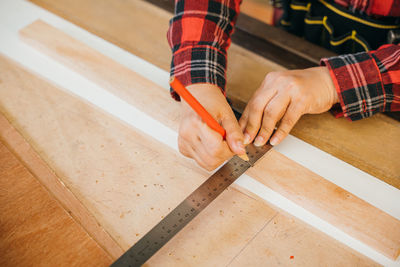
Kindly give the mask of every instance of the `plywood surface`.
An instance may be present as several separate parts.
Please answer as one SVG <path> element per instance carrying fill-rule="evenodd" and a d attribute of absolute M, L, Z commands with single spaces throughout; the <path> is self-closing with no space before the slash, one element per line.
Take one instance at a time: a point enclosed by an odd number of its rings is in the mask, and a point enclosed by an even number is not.
<path fill-rule="evenodd" d="M 67 66 L 76 70 L 82 73 L 91 80 L 99 84 L 110 92 L 136 107 L 144 111 L 149 115 L 171 128 L 177 131 L 179 121 L 180 109 L 179 105 L 172 105 L 173 101 L 167 91 L 162 89 L 143 77 L 91 48 L 53 27 L 49 27 L 47 23 L 39 20 L 21 32 L 20 36 L 25 41 L 32 44 L 40 50 L 50 55 Z M 98 76 L 104 77 L 99 81 Z M 66 45 L 59 45 L 64 42 Z"/>
<path fill-rule="evenodd" d="M 289 267 L 291 263 L 296 266 L 376 266 L 379 265 L 353 252 L 338 242 L 295 219 L 288 215 L 277 213 L 269 220 L 258 226 L 258 231 L 255 235 L 241 243 L 231 242 L 229 246 L 242 249 L 240 251 L 229 249 L 230 255 L 229 260 L 221 264 L 220 255 L 226 254 L 227 247 L 222 246 L 219 239 L 223 236 L 230 239 L 236 235 L 236 223 L 226 221 L 231 217 L 236 219 L 238 215 L 230 206 L 235 206 L 239 201 L 243 201 L 248 205 L 255 205 L 243 198 L 236 198 L 226 194 L 222 196 L 224 203 L 212 203 L 210 209 L 205 210 L 201 217 L 195 218 L 188 228 L 183 229 L 179 236 L 170 241 L 171 246 L 162 248 L 159 252 L 163 257 L 152 258 L 148 265 L 161 266 L 208 266 L 277 266 L 281 265 Z M 213 231 L 213 236 L 204 236 L 202 241 L 198 241 L 198 236 L 193 233 L 198 231 Z M 217 233 L 211 229 L 217 225 L 213 223 L 218 223 L 224 226 Z M 250 219 L 240 222 L 252 224 L 254 222 Z M 215 217 L 214 209 L 219 210 L 216 221 Z M 203 223 L 210 218 L 213 220 L 208 223 Z M 290 258 L 295 255 L 295 260 Z"/>
<path fill-rule="evenodd" d="M 204 179 L 207 175 L 177 153 L 119 122 L 98 110 L 36 77 L 2 56 L 0 62 L 0 110 L 21 133 L 56 173 L 118 243 L 126 249 L 137 240 Z M 162 261 L 169 265 L 185 265 L 190 262 L 196 262 L 203 266 L 215 261 L 224 266 L 242 254 L 248 241 L 253 239 L 278 212 L 261 202 L 233 189 L 226 191 L 189 225 L 184 231 L 180 233 L 152 259 L 152 265 Z M 367 266 L 375 263 L 317 231 L 318 238 L 335 248 L 335 256 L 320 246 L 302 248 L 309 264 L 315 266 L 321 263 L 313 255 L 321 254 L 326 255 L 327 263 L 337 257 L 341 258 L 350 265 L 361 261 Z M 288 247 L 293 246 L 294 236 L 288 237 L 273 234 L 264 238 L 265 244 L 284 243 L 284 249 L 274 256 L 279 257 L 287 257 Z M 313 234 L 296 221 L 292 228 L 307 232 L 302 238 L 312 238 Z M 215 251 L 211 244 L 218 244 L 219 250 Z M 277 230 L 287 228 L 284 223 Z"/>
<path fill-rule="evenodd" d="M 389 215 L 370 205 L 292 161 L 275 151 L 271 151 L 256 167 L 249 170 L 248 174 L 324 219 L 365 243 L 392 258 L 396 258 L 400 252 L 400 222 Z M 168 122 L 169 126 L 176 130 L 179 122 L 175 117 L 168 115 L 180 113 L 175 102 L 164 99 L 168 94 L 165 90 L 148 81 L 144 83 L 145 79 L 104 56 L 53 27 L 41 21 L 37 21 L 22 30 L 21 35 L 24 40 L 40 50 L 88 77 L 94 82 L 107 88 L 130 103 L 163 122 Z M 139 105 L 136 103 L 145 103 L 149 101 L 148 105 Z M 349 196 L 343 199 L 343 195 Z"/>
<path fill-rule="evenodd" d="M 123 248 L 127 249 L 182 200 L 187 195 L 203 181 L 207 174 L 193 170 L 192 164 L 173 151 L 156 142 L 140 133 L 125 126 L 101 112 L 47 84 L 6 61 L 2 60 L 1 89 L 1 109 L 46 161 L 96 217 L 101 225 L 112 235 Z M 237 199 L 237 205 L 224 208 L 224 199 L 215 202 L 214 214 L 227 213 L 231 215 L 223 225 L 220 217 L 203 215 L 198 219 L 207 226 L 191 234 L 200 242 L 214 240 L 221 246 L 221 251 L 214 256 L 221 263 L 228 262 L 231 255 L 239 252 L 244 241 L 251 238 L 276 212 L 263 204 L 235 190 L 225 192 L 229 199 Z M 183 259 L 190 260 L 198 246 L 188 247 L 186 243 L 192 241 L 193 236 L 188 237 L 182 236 L 184 243 L 180 246 L 168 246 L 164 249 L 181 251 L 184 247 Z M 197 256 L 200 261 L 208 261 L 208 253 Z M 227 223 L 230 227 L 228 232 L 222 229 Z M 213 249 L 202 242 L 204 249 Z M 45 124 L 47 131 L 42 131 Z M 237 235 L 230 235 L 233 230 Z M 215 226 L 210 230 L 209 225 Z M 22 76 L 24 79 L 15 79 Z"/>
<path fill-rule="evenodd" d="M 400 122 L 394 120 L 382 114 L 377 114 L 372 117 L 358 121 L 350 122 L 346 119 L 334 119 L 330 113 L 325 113 L 317 115 L 304 115 L 297 125 L 292 131 L 291 134 L 309 143 L 326 151 L 335 156 L 397 188 L 400 189 L 400 166 L 399 161 L 395 159 L 400 153 Z"/>
<path fill-rule="evenodd" d="M 165 36 L 171 14 L 140 0 L 135 1 L 77 0 L 70 1 L 30 0 L 33 2 L 69 20 L 87 30 L 166 70 L 169 70 L 170 52 Z M 400 123 L 379 114 L 371 118 L 356 122 L 350 122 L 345 119 L 336 119 L 328 113 L 318 115 L 304 116 L 293 130 L 292 134 L 307 142 L 400 189 L 400 166 L 395 156 L 400 154 L 400 145 L 398 141 L 400 137 Z M 233 44 L 229 51 L 228 70 L 228 95 L 232 95 L 243 101 L 247 101 L 260 84 L 265 75 L 272 70 L 279 70 L 283 68 Z"/>
<path fill-rule="evenodd" d="M 270 2 L 265 0 L 243 0 L 240 8 L 241 12 L 246 14 L 263 22 L 268 24 L 272 24 L 273 20 L 273 17 L 274 9 Z"/>
<path fill-rule="evenodd" d="M 165 70 L 169 71 L 171 56 L 171 51 L 168 45 L 166 37 L 171 14 L 153 5 L 141 0 L 136 0 L 124 1 L 120 0 L 114 1 L 100 0 L 63 0 L 59 1 L 39 0 L 33 0 L 32 2 L 41 6 L 112 43 L 117 45 L 126 50 Z M 230 90 L 237 98 L 244 99 L 250 97 L 249 93 L 255 90 L 267 73 L 274 70 L 280 70 L 284 68 L 232 43 L 230 50 L 228 61 L 228 94 Z"/>
<path fill-rule="evenodd" d="M 112 261 L 111 257 L 89 236 L 79 224 L 75 222 L 38 181 L 8 149 L 0 140 L 0 230 L 0 266 L 108 266 Z"/>
<path fill-rule="evenodd" d="M 116 240 L 125 249 L 142 235 L 165 214 L 203 181 L 206 174 L 201 171 L 191 173 L 192 165 L 171 149 L 159 150 L 159 144 L 141 133 L 131 130 L 102 112 L 49 85 L 3 60 L 1 78 L 1 110 L 9 120 L 63 181 L 68 188 L 75 194 L 104 227 Z M 167 166 L 182 164 L 181 168 L 172 169 Z M 26 79 L 16 79 L 22 73 Z M 191 178 L 186 180 L 189 172 Z"/>
<path fill-rule="evenodd" d="M 341 249 L 325 241 L 327 240 L 312 229 L 305 225 L 279 213 L 270 223 L 263 228 L 255 238 L 250 241 L 244 249 L 243 253 L 235 258 L 230 265 L 235 267 L 248 266 L 368 266 L 370 263 L 354 258 L 349 262 L 348 258 L 335 257 L 334 255 Z M 265 240 L 275 238 L 274 243 L 265 244 Z M 310 247 L 309 252 L 301 249 L 303 247 Z M 292 241 L 292 246 L 285 242 L 289 239 Z M 310 257 L 314 258 L 312 262 L 309 261 Z M 318 251 L 310 251 L 315 248 Z M 326 253 L 319 253 L 323 251 Z"/>
<path fill-rule="evenodd" d="M 61 205 L 90 236 L 107 252 L 114 258 L 119 257 L 124 252 L 121 248 L 101 226 L 90 212 L 86 208 L 64 184 L 38 155 L 29 144 L 1 113 L 0 115 L 0 137 L 3 141 L 19 159 L 23 164 L 54 197 Z"/>
<path fill-rule="evenodd" d="M 400 253 L 400 222 L 389 215 L 355 196 L 347 191 L 320 177 L 275 151 L 270 152 L 253 168 L 249 169 L 248 174 L 282 195 L 298 204 L 317 215 L 321 218 L 368 245 L 378 250 L 393 259 L 396 259 Z"/>

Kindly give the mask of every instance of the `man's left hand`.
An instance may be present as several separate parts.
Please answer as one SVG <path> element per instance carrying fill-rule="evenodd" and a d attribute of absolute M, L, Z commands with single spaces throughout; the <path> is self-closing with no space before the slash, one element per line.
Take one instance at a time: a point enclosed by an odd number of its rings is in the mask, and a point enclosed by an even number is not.
<path fill-rule="evenodd" d="M 239 123 L 244 134 L 244 143 L 249 145 L 254 139 L 254 144 L 260 146 L 265 144 L 269 139 L 280 120 L 280 124 L 269 142 L 273 145 L 277 145 L 286 137 L 303 114 L 318 114 L 329 110 L 333 105 L 339 101 L 338 95 L 327 67 L 316 67 L 308 69 L 272 72 L 267 75 L 259 89 L 253 95 L 245 109 Z"/>

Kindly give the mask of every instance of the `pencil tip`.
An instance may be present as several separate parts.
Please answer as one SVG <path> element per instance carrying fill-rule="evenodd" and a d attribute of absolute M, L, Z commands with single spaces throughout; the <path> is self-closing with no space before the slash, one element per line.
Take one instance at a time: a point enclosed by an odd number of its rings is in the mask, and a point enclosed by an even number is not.
<path fill-rule="evenodd" d="M 249 161 L 249 159 L 246 153 L 245 154 L 239 155 L 238 156 L 245 161 Z"/>

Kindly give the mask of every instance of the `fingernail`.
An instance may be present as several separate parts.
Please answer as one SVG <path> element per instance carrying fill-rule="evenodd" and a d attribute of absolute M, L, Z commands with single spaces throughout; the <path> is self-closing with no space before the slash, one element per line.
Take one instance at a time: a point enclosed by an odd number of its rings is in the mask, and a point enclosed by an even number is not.
<path fill-rule="evenodd" d="M 245 149 L 244 145 L 242 141 L 237 141 L 236 143 L 236 147 L 239 151 L 240 149 L 240 154 L 241 154 L 245 153 Z"/>
<path fill-rule="evenodd" d="M 254 145 L 257 146 L 262 146 L 264 143 L 264 138 L 262 136 L 258 136 L 255 140 Z"/>
<path fill-rule="evenodd" d="M 274 138 L 273 136 L 270 140 L 270 144 L 274 146 L 278 144 L 279 143 L 279 139 L 278 138 L 274 136 Z"/>
<path fill-rule="evenodd" d="M 249 144 L 251 140 L 251 136 L 247 133 L 245 133 L 244 136 L 244 144 L 247 145 Z"/>

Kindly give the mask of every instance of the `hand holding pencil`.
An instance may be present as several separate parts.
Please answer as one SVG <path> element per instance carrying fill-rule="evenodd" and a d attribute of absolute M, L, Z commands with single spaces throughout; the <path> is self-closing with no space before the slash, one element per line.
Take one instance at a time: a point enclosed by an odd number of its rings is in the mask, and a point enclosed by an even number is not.
<path fill-rule="evenodd" d="M 187 90 L 178 79 L 172 77 L 170 82 L 171 86 L 182 98 L 182 105 L 183 115 L 180 126 L 178 141 L 180 152 L 186 156 L 195 159 L 199 165 L 206 169 L 211 170 L 217 167 L 235 154 L 240 155 L 244 160 L 248 160 L 243 143 L 243 135 L 236 119 L 222 92 L 217 86 L 209 84 L 198 84 L 190 85 Z"/>

